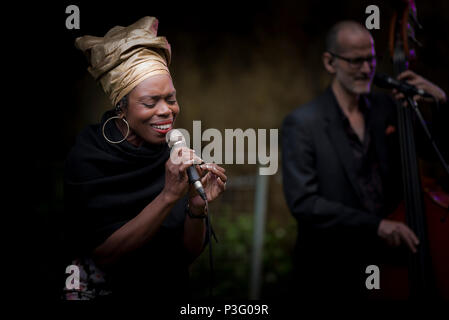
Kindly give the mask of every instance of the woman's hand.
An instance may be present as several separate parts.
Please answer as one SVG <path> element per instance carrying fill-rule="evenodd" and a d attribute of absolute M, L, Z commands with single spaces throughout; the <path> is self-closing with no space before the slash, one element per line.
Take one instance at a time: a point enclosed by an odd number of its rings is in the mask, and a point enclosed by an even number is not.
<path fill-rule="evenodd" d="M 185 147 L 181 147 L 173 150 L 165 165 L 165 185 L 162 192 L 166 197 L 169 202 L 175 202 L 184 196 L 187 192 L 189 188 L 188 177 L 186 171 L 186 169 L 194 163 L 200 163 L 201 159 L 194 154 L 194 150 Z"/>
<path fill-rule="evenodd" d="M 216 164 L 210 163 L 206 163 L 196 167 L 201 178 L 201 182 L 204 188 L 208 201 L 211 202 L 217 198 L 221 193 L 225 191 L 227 178 L 225 174 L 225 169 Z M 195 215 L 199 215 L 204 213 L 205 202 L 197 193 L 192 185 L 190 192 L 189 204 L 191 212 Z"/>

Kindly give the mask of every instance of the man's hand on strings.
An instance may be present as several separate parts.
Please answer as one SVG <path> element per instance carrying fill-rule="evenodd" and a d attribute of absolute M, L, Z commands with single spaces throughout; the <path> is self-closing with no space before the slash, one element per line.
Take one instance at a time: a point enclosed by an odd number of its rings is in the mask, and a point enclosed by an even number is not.
<path fill-rule="evenodd" d="M 398 80 L 407 82 L 409 84 L 414 86 L 419 89 L 421 89 L 433 96 L 441 104 L 447 102 L 447 97 L 444 91 L 439 87 L 433 83 L 421 76 L 410 70 L 406 70 L 398 75 L 397 78 Z M 393 88 L 393 94 L 396 100 L 401 100 L 406 98 L 404 94 L 400 92 Z M 431 102 L 435 101 L 431 98 L 425 98 L 419 95 L 415 95 L 413 98 L 416 102 L 422 101 Z M 403 104 L 405 106 L 407 105 L 407 101 L 405 99 Z"/>

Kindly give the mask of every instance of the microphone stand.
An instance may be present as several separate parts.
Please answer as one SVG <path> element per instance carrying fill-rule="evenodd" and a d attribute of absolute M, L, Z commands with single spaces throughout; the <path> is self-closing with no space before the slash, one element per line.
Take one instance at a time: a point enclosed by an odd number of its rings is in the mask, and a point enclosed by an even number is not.
<path fill-rule="evenodd" d="M 410 95 L 406 95 L 406 100 L 407 98 L 408 103 L 415 112 L 420 123 L 424 131 L 430 142 L 438 157 L 440 162 L 443 166 L 447 174 L 449 175 L 449 167 L 435 142 L 435 141 L 420 111 L 416 102 Z"/>
<path fill-rule="evenodd" d="M 414 110 L 417 117 L 422 127 L 432 146 L 438 157 L 440 162 L 448 175 L 449 175 L 449 167 L 447 163 L 436 144 L 434 139 L 421 113 L 418 107 L 418 106 L 417 102 L 413 99 L 411 95 L 407 94 L 405 94 L 407 100 L 410 107 Z M 449 214 L 449 206 L 448 209 L 445 215 L 441 218 L 441 222 L 444 222 L 447 218 Z"/>

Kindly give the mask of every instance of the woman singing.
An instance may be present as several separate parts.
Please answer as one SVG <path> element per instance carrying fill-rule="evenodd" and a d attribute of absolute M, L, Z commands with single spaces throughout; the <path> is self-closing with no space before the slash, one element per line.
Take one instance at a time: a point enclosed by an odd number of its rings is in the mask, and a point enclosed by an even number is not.
<path fill-rule="evenodd" d="M 80 133 L 66 161 L 65 188 L 67 251 L 70 264 L 78 266 L 80 273 L 80 289 L 65 287 L 64 299 L 90 299 L 103 297 L 126 298 L 182 298 L 188 294 L 188 267 L 202 251 L 207 243 L 205 203 L 188 182 L 186 169 L 198 160 L 193 151 L 184 147 L 176 150 L 174 156 L 182 161 L 171 161 L 165 135 L 173 126 L 180 109 L 176 97 L 176 93 L 168 67 L 171 55 L 170 46 L 165 38 L 157 36 L 157 18 L 145 17 L 127 27 L 115 26 L 103 37 L 84 36 L 76 39 L 76 47 L 83 51 L 89 62 L 89 71 L 100 84 L 112 102 L 113 109 L 104 114 L 99 124 L 89 126 Z M 196 165 L 209 202 L 214 200 L 224 191 L 227 178 L 224 169 L 215 164 Z"/>

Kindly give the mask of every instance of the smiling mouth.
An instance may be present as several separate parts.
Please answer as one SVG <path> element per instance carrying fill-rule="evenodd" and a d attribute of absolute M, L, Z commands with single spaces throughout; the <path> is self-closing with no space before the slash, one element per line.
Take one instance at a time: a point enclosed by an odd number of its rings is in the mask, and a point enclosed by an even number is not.
<path fill-rule="evenodd" d="M 165 121 L 167 122 L 162 122 L 155 124 L 150 124 L 151 127 L 156 131 L 160 133 L 164 134 L 171 130 L 173 125 L 173 121 Z"/>
<path fill-rule="evenodd" d="M 160 130 L 166 130 L 172 127 L 172 124 L 165 124 L 163 125 L 150 125 L 154 128 Z"/>

